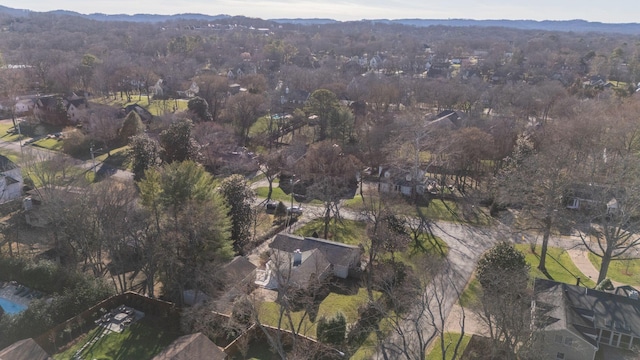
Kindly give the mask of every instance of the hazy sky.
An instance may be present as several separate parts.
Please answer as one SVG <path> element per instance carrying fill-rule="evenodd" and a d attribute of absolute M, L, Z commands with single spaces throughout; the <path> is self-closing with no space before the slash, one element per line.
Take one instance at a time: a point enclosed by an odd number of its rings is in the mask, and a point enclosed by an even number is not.
<path fill-rule="evenodd" d="M 12 0 L 0 0 L 0 4 L 8 7 L 38 11 L 45 11 L 63 9 L 82 13 L 131 14 L 139 13 L 162 14 L 191 13 L 241 15 L 266 19 L 283 17 L 326 18 L 342 20 L 416 18 L 437 19 L 457 18 L 474 19 L 511 19 L 562 20 L 579 19 L 612 23 L 640 22 L 640 3 L 636 0 L 610 0 L 606 1 L 588 0 L 445 0 L 327 0 L 323 1 L 303 0 L 135 0 Z"/>

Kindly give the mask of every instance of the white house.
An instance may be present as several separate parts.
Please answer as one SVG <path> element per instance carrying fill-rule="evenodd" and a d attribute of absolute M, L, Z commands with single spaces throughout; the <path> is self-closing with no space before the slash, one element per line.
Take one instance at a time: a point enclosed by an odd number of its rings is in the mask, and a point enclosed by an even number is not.
<path fill-rule="evenodd" d="M 279 233 L 269 246 L 272 254 L 266 270 L 258 271 L 256 284 L 268 288 L 277 288 L 281 284 L 287 283 L 301 288 L 305 288 L 332 275 L 343 279 L 348 277 L 350 271 L 359 267 L 362 251 L 360 247 L 312 237 L 302 237 L 284 233 Z"/>
<path fill-rule="evenodd" d="M 4 156 L 0 155 L 0 203 L 4 203 L 21 198 L 23 184 L 23 180 L 20 167 Z"/>

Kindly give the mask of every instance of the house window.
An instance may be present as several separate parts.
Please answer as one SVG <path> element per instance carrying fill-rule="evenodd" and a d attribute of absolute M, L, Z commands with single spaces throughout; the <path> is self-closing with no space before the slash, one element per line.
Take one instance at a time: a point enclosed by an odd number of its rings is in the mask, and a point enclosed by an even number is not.
<path fill-rule="evenodd" d="M 560 344 L 564 343 L 563 342 L 563 337 L 560 335 L 555 335 L 555 343 Z"/>
<path fill-rule="evenodd" d="M 631 345 L 631 337 L 623 334 L 621 337 L 620 343 L 619 347 L 624 348 L 629 348 Z"/>
<path fill-rule="evenodd" d="M 564 344 L 567 346 L 572 346 L 572 340 L 574 340 L 570 337 L 566 337 L 564 341 Z"/>
<path fill-rule="evenodd" d="M 556 359 L 559 360 L 565 359 L 565 354 L 560 352 L 558 352 L 556 356 Z"/>

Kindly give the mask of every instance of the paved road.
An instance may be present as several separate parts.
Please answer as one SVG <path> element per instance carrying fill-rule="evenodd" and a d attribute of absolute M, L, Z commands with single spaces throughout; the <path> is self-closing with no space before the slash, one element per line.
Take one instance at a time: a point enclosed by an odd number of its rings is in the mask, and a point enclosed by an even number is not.
<path fill-rule="evenodd" d="M 93 162 L 90 160 L 85 161 L 79 160 L 62 153 L 30 145 L 24 145 L 24 141 L 22 142 L 17 141 L 13 142 L 4 141 L 0 137 L 0 153 L 5 149 L 20 155 L 19 164 L 24 167 L 30 163 L 48 160 L 56 156 L 61 156 L 66 158 L 69 162 L 72 165 L 89 171 L 93 169 Z M 99 161 L 95 161 L 95 171 L 104 176 L 114 177 L 123 180 L 128 180 L 133 179 L 133 173 L 121 170 Z M 0 120 L 0 123 L 11 123 L 11 120 Z"/>
<path fill-rule="evenodd" d="M 449 248 L 446 264 L 429 284 L 421 301 L 417 299 L 417 306 L 407 318 L 386 340 L 383 345 L 387 351 L 388 359 L 397 359 L 402 358 L 415 359 L 419 358 L 421 348 L 427 345 L 425 339 L 429 339 L 435 330 L 429 310 L 435 313 L 437 323 L 447 318 L 453 306 L 457 302 L 459 295 L 464 289 L 472 274 L 480 255 L 500 240 L 508 240 L 513 236 L 507 227 L 500 225 L 493 227 L 476 227 L 463 224 L 457 224 L 445 222 L 434 222 L 434 233 L 448 244 Z M 383 354 L 380 350 L 373 359 L 384 359 Z M 421 302 L 427 303 L 427 307 L 422 307 Z M 443 319 L 439 318 L 441 313 Z"/>
<path fill-rule="evenodd" d="M 436 309 L 435 302 L 439 301 L 432 296 L 435 291 L 439 291 L 441 295 L 443 318 L 447 318 L 453 306 L 457 302 L 459 295 L 464 289 L 470 277 L 481 254 L 500 240 L 509 240 L 514 237 L 509 228 L 501 224 L 491 227 L 475 227 L 469 225 L 437 221 L 432 223 L 432 228 L 435 235 L 439 237 L 448 244 L 449 248 L 446 264 L 431 283 L 439 288 L 428 288 L 425 294 L 429 300 L 431 309 Z M 417 306 L 412 315 L 417 321 L 407 321 L 399 327 L 405 336 L 400 336 L 395 332 L 384 342 L 390 359 L 402 358 L 400 349 L 408 347 L 410 359 L 418 358 L 416 353 L 421 345 L 419 339 L 427 339 L 434 329 L 429 323 L 427 315 Z M 322 216 L 323 208 L 319 206 L 305 205 L 304 210 L 304 216 L 297 222 L 299 226 L 311 220 Z M 358 220 L 363 218 L 361 214 L 344 208 L 340 210 L 340 214 L 344 219 Z M 255 256 L 267 248 L 269 240 L 259 248 L 254 251 Z M 267 186 L 265 181 L 254 183 L 254 187 Z M 377 359 L 383 359 L 382 353 L 378 353 L 373 357 Z M 423 334 L 417 334 L 418 330 Z"/>

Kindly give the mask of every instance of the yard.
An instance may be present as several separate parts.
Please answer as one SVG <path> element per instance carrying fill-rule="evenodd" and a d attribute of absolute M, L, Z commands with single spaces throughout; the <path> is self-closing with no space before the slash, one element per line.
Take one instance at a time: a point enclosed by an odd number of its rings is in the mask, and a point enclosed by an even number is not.
<path fill-rule="evenodd" d="M 133 104 L 137 104 L 146 109 L 154 116 L 160 116 L 177 111 L 183 111 L 187 109 L 188 100 L 184 99 L 178 99 L 156 100 L 153 99 L 149 102 L 146 95 L 139 96 L 135 95 L 131 97 L 131 101 L 127 103 L 126 99 L 122 99 L 104 98 L 105 97 L 91 99 L 93 102 L 118 107 L 125 107 Z"/>
<path fill-rule="evenodd" d="M 425 219 L 467 223 L 477 225 L 489 225 L 491 222 L 491 218 L 483 208 L 472 205 L 459 204 L 455 201 L 438 199 L 430 199 L 426 204 L 417 206 L 408 202 L 405 198 L 397 196 L 395 199 L 393 207 L 396 212 L 416 217 L 423 216 Z M 344 207 L 349 209 L 360 210 L 363 205 L 363 200 L 358 192 L 353 198 L 344 201 Z M 367 202 L 374 201 L 379 201 L 380 196 L 377 190 L 370 188 L 364 191 L 364 196 Z"/>
<path fill-rule="evenodd" d="M 443 357 L 442 350 L 440 344 L 440 338 L 435 338 L 431 345 L 431 349 L 427 355 L 426 360 L 439 360 L 444 358 L 448 359 L 452 359 L 455 347 L 461 335 L 457 333 L 452 333 L 446 332 L 444 335 L 446 350 L 446 355 L 447 356 Z M 472 337 L 468 335 L 464 335 L 458 349 L 456 359 L 459 359 L 465 350 L 471 338 Z"/>
<path fill-rule="evenodd" d="M 580 277 L 582 284 L 588 287 L 594 287 L 595 283 L 580 271 L 575 265 L 568 254 L 564 249 L 553 247 L 548 248 L 546 263 L 546 267 L 549 277 L 545 276 L 537 267 L 539 264 L 539 255 L 541 248 L 537 245 L 535 253 L 531 251 L 529 244 L 519 244 L 514 246 L 525 255 L 527 263 L 531 265 L 530 274 L 532 279 L 536 277 L 541 278 L 548 278 L 557 281 L 570 284 L 575 284 L 577 277 Z"/>
<path fill-rule="evenodd" d="M 634 259 L 624 260 L 615 260 L 611 261 L 607 274 L 607 276 L 614 281 L 636 287 L 640 287 L 640 282 L 638 275 L 640 272 L 640 259 Z M 601 258 L 589 252 L 588 257 L 590 261 L 596 269 L 600 269 L 601 265 Z"/>
<path fill-rule="evenodd" d="M 328 239 L 334 241 L 352 245 L 359 245 L 366 239 L 366 223 L 352 220 L 343 219 L 337 222 L 332 220 L 329 225 L 329 234 Z M 295 234 L 301 236 L 312 236 L 315 232 L 321 237 L 323 237 L 324 231 L 324 223 L 323 219 L 315 219 L 299 229 L 295 231 Z"/>
<path fill-rule="evenodd" d="M 276 201 L 282 201 L 285 205 L 290 204 L 291 200 L 291 196 L 283 191 L 278 185 L 278 183 L 274 183 L 272 189 L 271 200 Z M 259 198 L 266 198 L 268 193 L 268 187 L 259 187 L 255 189 L 256 195 Z M 295 203 L 295 198 L 294 201 Z"/>
<path fill-rule="evenodd" d="M 145 317 L 141 320 L 131 325 L 121 333 L 110 333 L 101 338 L 93 345 L 84 350 L 82 354 L 83 358 L 88 359 L 106 360 L 107 359 L 140 359 L 138 360 L 150 359 L 160 352 L 182 334 L 176 329 L 168 329 L 162 324 Z M 102 327 L 97 327 L 81 337 L 78 342 L 65 351 L 57 354 L 53 355 L 53 359 L 58 360 L 69 359 L 73 358 L 74 354 L 87 342 L 104 330 Z"/>
<path fill-rule="evenodd" d="M 20 136 L 17 131 L 13 131 L 14 126 L 12 121 L 6 121 L 6 120 L 0 122 L 0 140 L 10 142 L 18 141 L 20 138 Z M 25 137 L 23 134 L 22 138 L 24 139 Z"/>
<path fill-rule="evenodd" d="M 318 306 L 317 314 L 313 320 L 309 319 L 309 314 L 305 314 L 304 310 L 290 313 L 296 327 L 299 327 L 299 333 L 315 338 L 316 336 L 316 320 L 323 316 L 331 317 L 340 312 L 345 316 L 347 323 L 355 323 L 358 319 L 358 309 L 368 301 L 366 289 L 360 287 L 357 292 L 353 295 L 331 292 Z M 279 305 L 274 302 L 265 302 L 260 305 L 259 314 L 260 320 L 265 324 L 274 326 L 278 326 Z M 283 323 L 282 328 L 289 329 L 287 320 L 283 318 Z M 380 296 L 377 292 L 375 296 Z"/>
<path fill-rule="evenodd" d="M 596 284 L 581 272 L 580 272 L 564 249 L 553 247 L 548 247 L 546 266 L 549 277 L 543 274 L 537 267 L 539 264 L 539 258 L 540 246 L 536 246 L 536 251 L 532 253 L 529 244 L 515 244 L 516 249 L 522 252 L 525 256 L 526 261 L 530 266 L 529 272 L 531 280 L 538 278 L 550 279 L 570 284 L 576 284 L 576 277 L 580 277 L 582 285 L 593 288 Z M 480 284 L 474 276 L 471 280 L 464 291 L 460 296 L 459 302 L 462 307 L 471 307 L 477 300 L 482 289 Z"/>

